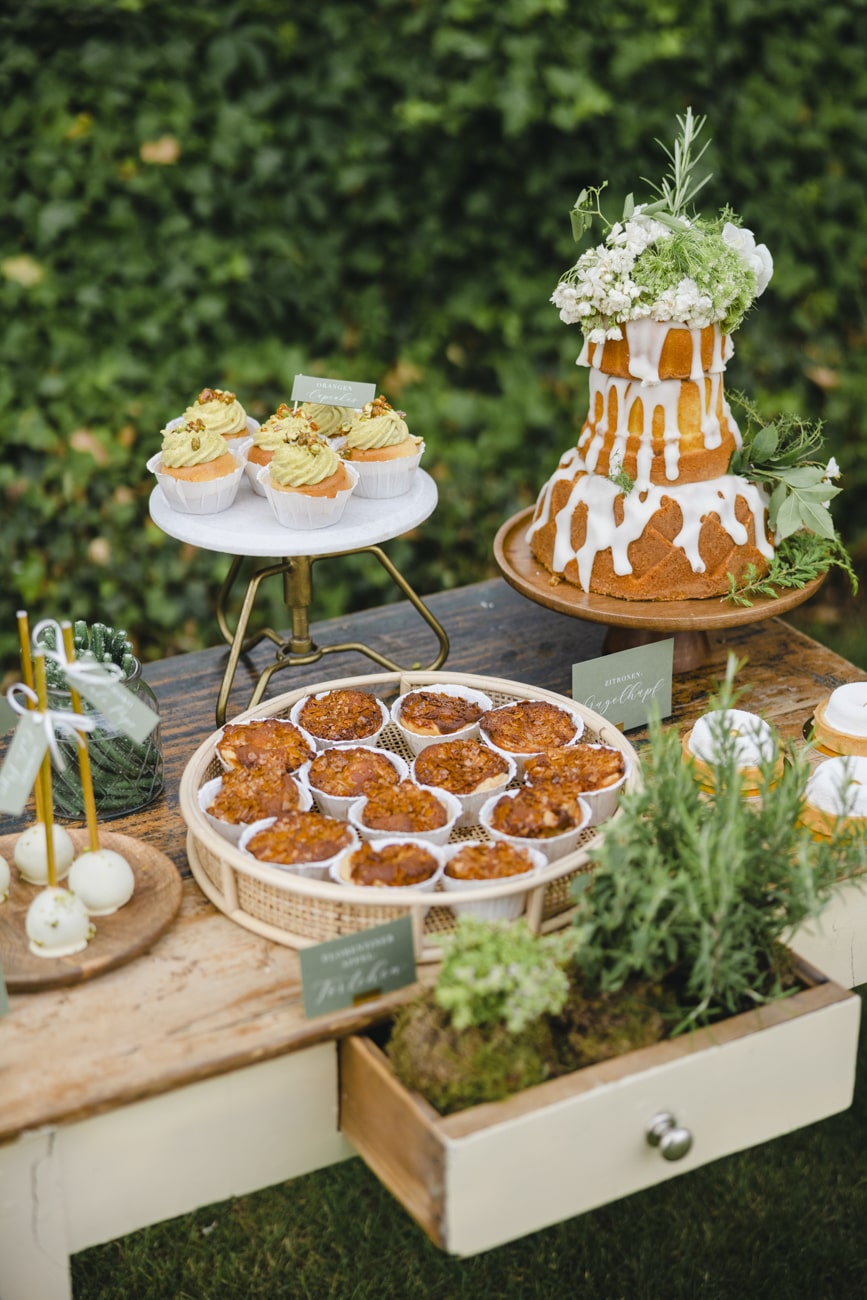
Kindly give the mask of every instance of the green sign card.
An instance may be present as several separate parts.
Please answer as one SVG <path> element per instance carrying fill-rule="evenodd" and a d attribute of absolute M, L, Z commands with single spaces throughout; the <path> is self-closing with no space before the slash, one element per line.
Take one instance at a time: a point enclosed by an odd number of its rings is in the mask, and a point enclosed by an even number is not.
<path fill-rule="evenodd" d="M 309 1018 L 352 1006 L 415 982 L 416 976 L 411 917 L 404 916 L 388 923 L 300 950 L 300 959 L 304 1013 Z"/>
<path fill-rule="evenodd" d="M 8 994 L 3 976 L 2 968 L 0 968 L 0 1018 L 9 1013 L 9 1005 Z"/>
<path fill-rule="evenodd" d="M 300 374 L 295 376 L 291 397 L 293 401 L 341 406 L 360 410 L 368 402 L 373 401 L 376 395 L 376 385 L 371 383 L 355 382 L 340 379 L 307 376 Z"/>
<path fill-rule="evenodd" d="M 48 745 L 48 741 L 41 714 L 26 711 L 18 718 L 18 724 L 0 768 L 0 812 L 18 816 L 23 811 L 34 784 Z"/>
<path fill-rule="evenodd" d="M 668 717 L 672 710 L 671 700 L 674 640 L 670 638 L 572 666 L 572 696 L 574 700 L 604 717 L 610 722 L 624 730 L 646 725 L 652 707 L 658 709 L 660 718 Z"/>

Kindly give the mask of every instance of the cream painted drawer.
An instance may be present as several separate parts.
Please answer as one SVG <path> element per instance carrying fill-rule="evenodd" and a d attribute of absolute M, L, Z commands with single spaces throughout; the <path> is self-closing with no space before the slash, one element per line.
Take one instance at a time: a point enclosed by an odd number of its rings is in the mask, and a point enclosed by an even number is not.
<path fill-rule="evenodd" d="M 503 1102 L 481 1106 L 444 1118 L 399 1083 L 382 1051 L 367 1038 L 350 1038 L 341 1045 L 341 1128 L 366 1162 L 438 1245 L 457 1255 L 472 1255 L 689 1171 L 711 1161 L 844 1110 L 852 1103 L 861 999 L 826 980 L 790 998 L 715 1026 L 545 1083 Z M 692 1147 L 683 1158 L 670 1162 L 646 1138 L 648 1126 L 660 1112 L 668 1112 L 692 1134 Z"/>

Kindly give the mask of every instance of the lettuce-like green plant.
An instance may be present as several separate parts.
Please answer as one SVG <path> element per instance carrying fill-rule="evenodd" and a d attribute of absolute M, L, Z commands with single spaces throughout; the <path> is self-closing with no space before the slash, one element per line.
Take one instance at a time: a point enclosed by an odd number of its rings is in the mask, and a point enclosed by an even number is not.
<path fill-rule="evenodd" d="M 437 1004 L 448 1013 L 455 1029 L 500 1024 L 515 1034 L 543 1015 L 558 1012 L 565 1002 L 570 984 L 564 968 L 576 951 L 576 934 L 565 931 L 542 937 L 532 934 L 524 920 L 514 923 L 485 922 L 474 916 L 460 916 L 453 934 L 447 942 L 446 951 L 434 994 Z"/>

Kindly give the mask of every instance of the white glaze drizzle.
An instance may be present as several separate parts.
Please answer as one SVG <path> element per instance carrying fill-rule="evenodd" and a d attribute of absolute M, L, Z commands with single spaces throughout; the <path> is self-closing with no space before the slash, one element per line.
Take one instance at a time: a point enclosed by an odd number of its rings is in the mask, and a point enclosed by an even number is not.
<path fill-rule="evenodd" d="M 639 489 L 649 485 L 653 461 L 652 437 L 656 409 L 662 412 L 663 459 L 666 481 L 673 483 L 679 478 L 680 445 L 681 433 L 678 422 L 681 379 L 660 380 L 659 367 L 664 345 L 670 329 L 687 330 L 686 325 L 643 319 L 624 323 L 629 359 L 629 379 L 600 372 L 604 345 L 585 343 L 577 363 L 590 365 L 590 416 L 578 444 L 588 470 L 595 473 L 602 450 L 609 444 L 609 464 L 615 468 L 624 464 L 631 419 L 637 402 L 642 404 L 635 480 Z M 743 441 L 723 392 L 723 371 L 734 350 L 730 338 L 714 323 L 711 361 L 707 371 L 702 370 L 702 329 L 689 329 L 691 348 L 690 381 L 695 384 L 699 402 L 701 433 L 705 450 L 718 449 L 723 439 L 721 412 L 738 448 Z M 612 398 L 616 400 L 616 423 L 611 429 Z"/>
<path fill-rule="evenodd" d="M 748 542 L 748 529 L 735 518 L 736 498 L 743 497 L 753 517 L 755 546 L 770 561 L 774 552 L 764 533 L 768 497 L 763 488 L 739 476 L 725 475 L 707 481 L 676 486 L 650 484 L 623 496 L 623 518 L 620 524 L 615 523 L 614 502 L 621 493 L 618 485 L 599 475 L 580 473 L 573 483 L 568 500 L 550 521 L 551 493 L 556 482 L 571 480 L 576 471 L 583 467 L 577 447 L 569 450 L 539 495 L 535 517 L 527 532 L 528 541 L 549 521 L 554 523 L 555 533 L 551 569 L 560 574 L 572 560 L 577 564 L 580 588 L 589 592 L 593 565 L 598 554 L 610 547 L 615 574 L 623 577 L 632 573 L 627 548 L 640 537 L 654 513 L 661 507 L 663 496 L 677 503 L 683 519 L 682 529 L 672 543 L 683 550 L 694 573 L 706 571 L 699 550 L 700 529 L 705 516 L 715 514 L 736 546 Z M 586 537 L 582 546 L 576 552 L 571 543 L 571 524 L 577 506 L 583 502 L 587 505 Z"/>

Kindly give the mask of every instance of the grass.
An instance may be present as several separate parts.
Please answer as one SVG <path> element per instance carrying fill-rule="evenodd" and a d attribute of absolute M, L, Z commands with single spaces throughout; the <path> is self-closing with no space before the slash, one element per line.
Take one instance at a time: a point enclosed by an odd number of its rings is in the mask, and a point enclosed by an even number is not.
<path fill-rule="evenodd" d="M 861 1227 L 867 1219 L 867 1043 L 862 1032 L 854 1103 L 847 1112 L 484 1254 L 461 1260 L 440 1253 L 358 1159 L 260 1192 L 214 1205 L 78 1254 L 73 1261 L 74 1300 L 405 1300 L 422 1296 L 434 1300 L 545 1300 L 567 1296 L 582 1300 L 745 1300 L 762 1295 L 778 1300 L 829 1300 L 864 1294 L 867 1252 Z M 744 1104 L 749 1105 L 749 1081 L 745 1079 Z"/>

